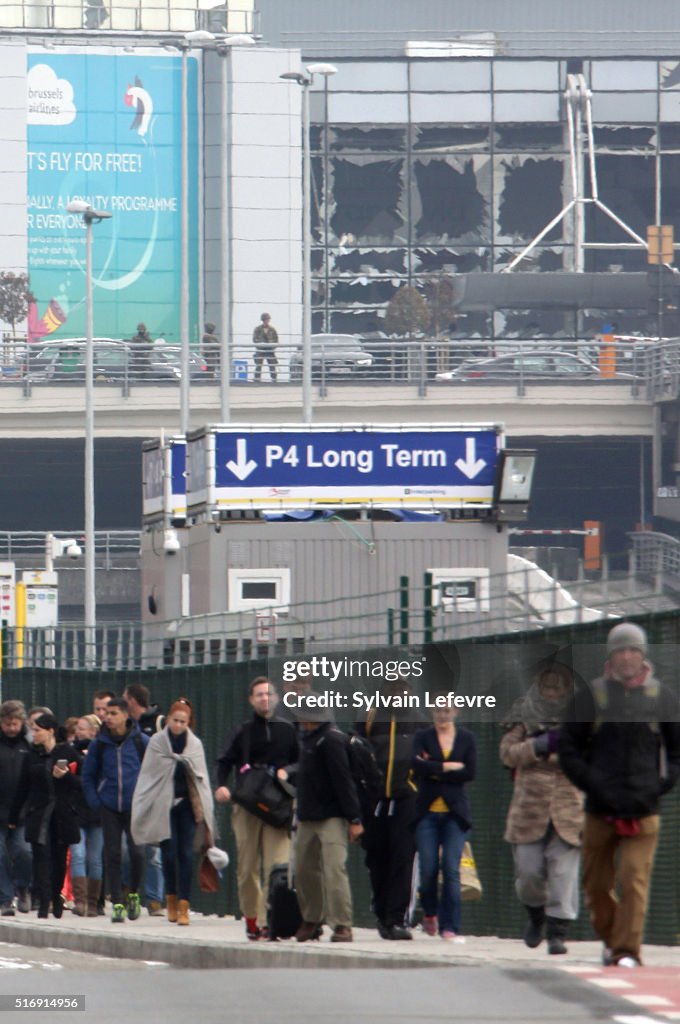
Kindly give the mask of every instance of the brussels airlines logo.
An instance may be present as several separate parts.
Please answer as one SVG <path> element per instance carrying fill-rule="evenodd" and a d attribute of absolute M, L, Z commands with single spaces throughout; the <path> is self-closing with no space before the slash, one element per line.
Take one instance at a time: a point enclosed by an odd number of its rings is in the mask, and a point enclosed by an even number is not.
<path fill-rule="evenodd" d="M 124 97 L 125 105 L 136 108 L 136 114 L 130 127 L 133 130 L 137 131 L 139 136 L 144 137 L 147 133 L 153 112 L 153 102 L 151 96 L 143 87 L 141 80 L 135 76 L 135 85 L 129 85 Z"/>

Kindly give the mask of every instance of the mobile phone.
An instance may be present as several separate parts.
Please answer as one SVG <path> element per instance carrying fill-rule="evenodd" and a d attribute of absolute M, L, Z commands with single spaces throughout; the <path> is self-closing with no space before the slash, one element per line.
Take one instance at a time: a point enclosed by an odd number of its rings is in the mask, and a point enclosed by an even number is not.
<path fill-rule="evenodd" d="M 67 769 L 68 767 L 68 760 L 66 759 L 58 759 L 56 762 L 56 766 L 60 768 L 61 769 Z"/>

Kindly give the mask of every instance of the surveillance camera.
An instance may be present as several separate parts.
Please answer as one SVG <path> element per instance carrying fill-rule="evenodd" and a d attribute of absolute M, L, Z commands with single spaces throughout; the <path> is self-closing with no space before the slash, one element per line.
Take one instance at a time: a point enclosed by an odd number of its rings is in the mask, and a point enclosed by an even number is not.
<path fill-rule="evenodd" d="M 82 549 L 76 541 L 70 542 L 65 549 L 64 554 L 68 557 L 72 559 L 76 559 L 82 556 Z"/>
<path fill-rule="evenodd" d="M 181 547 L 176 531 L 171 528 L 164 531 L 163 550 L 168 554 L 173 554 L 179 551 Z"/>

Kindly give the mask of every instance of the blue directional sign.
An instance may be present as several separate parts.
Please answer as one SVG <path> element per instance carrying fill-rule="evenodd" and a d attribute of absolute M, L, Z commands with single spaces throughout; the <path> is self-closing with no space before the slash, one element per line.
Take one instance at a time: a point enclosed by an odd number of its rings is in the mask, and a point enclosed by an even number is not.
<path fill-rule="evenodd" d="M 502 445 L 502 433 L 497 425 L 458 425 L 439 429 L 386 427 L 354 428 L 289 427 L 274 429 L 212 427 L 188 437 L 188 507 L 192 512 L 202 508 L 251 508 L 342 507 L 371 505 L 420 507 L 491 506 L 498 453 Z"/>

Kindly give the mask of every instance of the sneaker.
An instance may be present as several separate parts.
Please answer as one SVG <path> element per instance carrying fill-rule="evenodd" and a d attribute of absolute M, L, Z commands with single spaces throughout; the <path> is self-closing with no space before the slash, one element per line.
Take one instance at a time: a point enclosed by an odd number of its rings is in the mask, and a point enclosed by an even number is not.
<path fill-rule="evenodd" d="M 117 903 L 112 905 L 112 914 L 111 919 L 112 923 L 124 923 L 126 919 L 126 909 L 124 905 L 120 903 Z"/>
<path fill-rule="evenodd" d="M 455 943 L 460 944 L 465 944 L 466 938 L 452 931 L 445 930 L 441 932 L 441 938 L 446 941 Z"/>
<path fill-rule="evenodd" d="M 620 967 L 629 968 L 636 968 L 640 966 L 640 961 L 635 958 L 636 957 L 626 955 L 620 958 L 616 962 L 616 966 Z"/>
<path fill-rule="evenodd" d="M 31 910 L 31 897 L 28 888 L 18 888 L 17 908 L 20 913 L 29 913 Z"/>
<path fill-rule="evenodd" d="M 127 915 L 130 921 L 136 920 L 140 917 L 141 909 L 141 903 L 139 895 L 136 893 L 129 893 L 127 900 Z"/>
<path fill-rule="evenodd" d="M 0 905 L 0 916 L 7 917 L 11 916 L 15 916 L 15 911 L 13 902 L 9 901 Z"/>
<path fill-rule="evenodd" d="M 429 916 L 425 915 L 423 919 L 423 929 L 426 934 L 430 936 L 437 936 L 438 926 L 437 916 Z"/>

